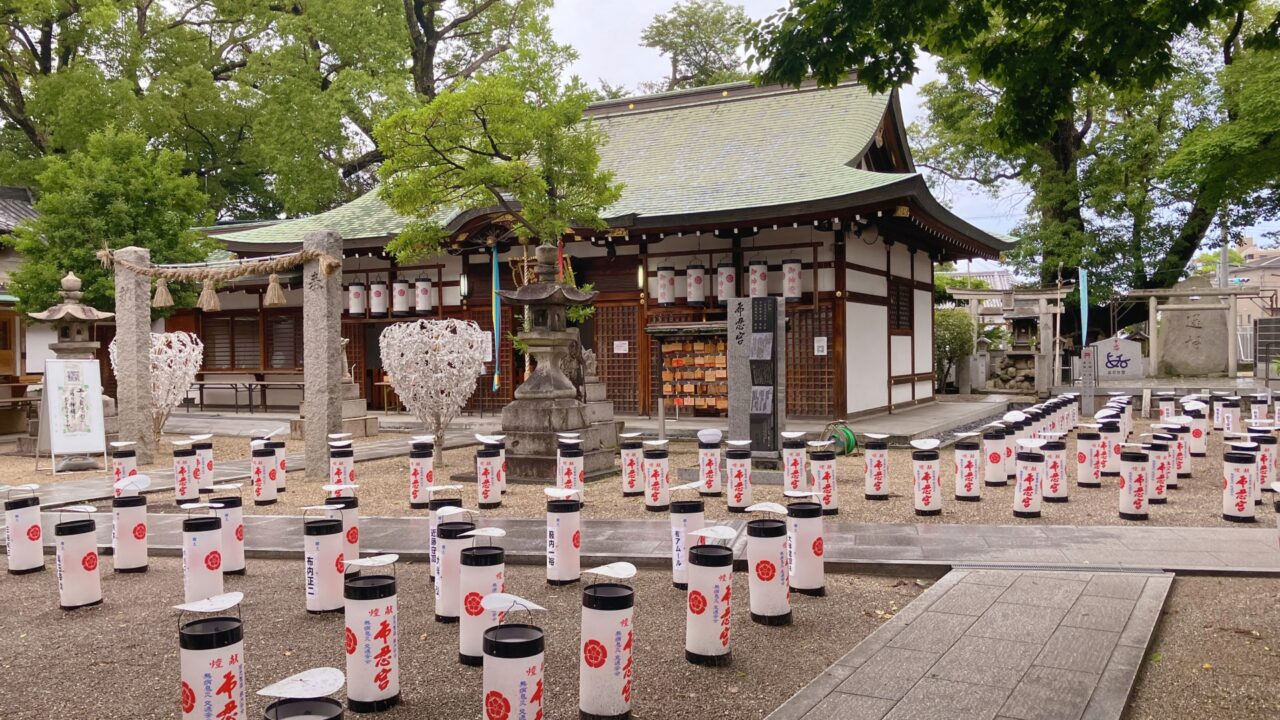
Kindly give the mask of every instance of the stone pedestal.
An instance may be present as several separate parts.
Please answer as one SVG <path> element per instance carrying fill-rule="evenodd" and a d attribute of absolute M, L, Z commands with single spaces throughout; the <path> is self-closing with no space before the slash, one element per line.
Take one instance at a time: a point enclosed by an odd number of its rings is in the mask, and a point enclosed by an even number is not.
<path fill-rule="evenodd" d="M 359 387 L 348 378 L 338 385 L 338 394 L 341 399 L 341 411 L 340 430 L 335 432 L 351 433 L 353 437 L 367 437 L 377 435 L 380 431 L 380 423 L 378 418 L 369 414 L 366 400 L 360 396 Z M 290 420 L 290 436 L 294 439 L 305 439 L 305 416 L 301 414 L 298 418 Z"/>

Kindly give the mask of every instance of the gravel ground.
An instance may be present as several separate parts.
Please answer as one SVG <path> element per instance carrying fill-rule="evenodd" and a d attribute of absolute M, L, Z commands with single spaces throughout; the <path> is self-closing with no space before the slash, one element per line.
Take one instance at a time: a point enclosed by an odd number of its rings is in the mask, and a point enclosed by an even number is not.
<path fill-rule="evenodd" d="M 1180 577 L 1175 580 L 1125 714 L 1126 720 L 1165 720 L 1169 718 L 1230 718 L 1234 720 L 1273 720 L 1280 716 L 1280 696 L 1275 691 L 1280 678 L 1280 579 Z"/>
<path fill-rule="evenodd" d="M 0 715 L 9 720 L 31 720 L 55 717 L 124 720 L 171 719 L 178 714 L 178 613 L 169 607 L 181 598 L 181 569 L 177 558 L 154 558 L 147 575 L 103 575 L 105 604 L 68 613 L 57 608 L 53 573 L 0 579 L 0 635 Z M 671 587 L 668 573 L 644 570 L 637 578 L 635 717 L 668 719 L 721 717 L 739 719 L 762 718 L 922 591 L 917 582 L 873 576 L 828 575 L 828 598 L 793 597 L 795 625 L 767 628 L 749 621 L 745 578 L 735 578 L 733 665 L 715 669 L 693 666 L 683 660 L 684 595 Z M 310 616 L 304 613 L 301 562 L 251 560 L 249 576 L 227 578 L 227 589 L 245 591 L 246 671 L 250 693 L 248 718 L 262 717 L 264 703 L 252 691 L 300 670 L 326 665 L 342 668 L 341 615 Z M 481 670 L 457 664 L 457 626 L 434 623 L 424 564 L 402 564 L 399 569 L 400 636 L 402 705 L 380 718 L 479 718 L 481 713 Z M 546 714 L 548 720 L 576 720 L 580 586 L 549 589 L 539 568 L 509 567 L 508 588 L 550 609 L 534 618 L 548 635 Z"/>
<path fill-rule="evenodd" d="M 943 450 L 943 513 L 935 517 L 916 517 L 911 496 L 912 469 L 909 449 L 890 450 L 890 500 L 869 502 L 863 498 L 863 457 L 847 457 L 838 459 L 840 508 L 839 522 L 976 524 L 1107 525 L 1141 524 L 1165 526 L 1234 527 L 1221 518 L 1221 433 L 1212 436 L 1207 458 L 1193 458 L 1193 479 L 1181 481 L 1166 505 L 1150 507 L 1150 519 L 1143 524 L 1118 518 L 1118 490 L 1112 481 L 1097 489 L 1072 488 L 1068 504 L 1044 504 L 1040 519 L 1020 519 L 1012 517 L 1012 487 L 985 488 L 982 502 L 957 502 L 952 499 L 951 450 Z M 362 516 L 396 516 L 413 514 L 408 505 L 408 456 L 359 463 L 357 467 Z M 622 498 L 618 476 L 588 484 L 585 519 L 658 519 L 665 515 L 645 511 L 642 497 Z M 544 515 L 546 498 L 540 486 L 511 484 L 500 508 L 480 512 L 489 517 L 535 518 Z M 277 515 L 300 514 L 300 507 L 322 502 L 325 494 L 318 486 L 305 484 L 300 473 L 290 473 L 288 490 L 274 506 L 245 508 L 248 513 Z M 437 473 L 443 476 L 470 468 L 475 448 L 461 448 L 446 451 L 447 469 Z M 675 442 L 671 444 L 671 468 L 696 466 L 696 443 Z M 757 485 L 753 488 L 754 501 L 784 501 L 781 486 Z M 730 518 L 724 497 L 706 499 L 708 519 Z M 467 507 L 476 506 L 474 485 L 464 485 L 462 496 Z M 1270 527 L 1273 513 L 1268 504 L 1259 508 L 1259 522 Z M 1140 421 L 1138 432 L 1146 432 L 1147 421 Z M 1074 441 L 1068 441 L 1069 451 L 1074 452 Z M 155 504 L 156 511 L 166 510 L 162 504 Z M 681 495 L 690 498 L 696 495 L 686 492 Z"/>

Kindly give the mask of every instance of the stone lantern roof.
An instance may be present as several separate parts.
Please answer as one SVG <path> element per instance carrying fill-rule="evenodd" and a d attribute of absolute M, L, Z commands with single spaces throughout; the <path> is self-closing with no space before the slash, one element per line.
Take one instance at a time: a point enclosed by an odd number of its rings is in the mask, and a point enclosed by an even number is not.
<path fill-rule="evenodd" d="M 83 295 L 81 291 L 82 281 L 73 273 L 69 272 L 61 281 L 61 289 L 59 293 L 64 301 L 44 311 L 27 314 L 33 319 L 46 322 L 95 322 L 109 319 L 115 317 L 113 313 L 100 311 L 81 302 Z"/>

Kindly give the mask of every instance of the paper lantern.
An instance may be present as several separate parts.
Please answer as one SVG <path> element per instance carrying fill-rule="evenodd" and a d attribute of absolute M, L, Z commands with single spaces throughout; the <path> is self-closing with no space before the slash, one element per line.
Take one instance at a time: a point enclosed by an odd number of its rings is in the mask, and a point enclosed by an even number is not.
<path fill-rule="evenodd" d="M 835 451 L 830 449 L 816 449 L 810 452 L 809 461 L 812 478 L 812 487 L 817 494 L 825 515 L 837 515 L 839 511 L 839 499 Z M 887 474 L 887 463 L 886 461 L 879 472 Z M 882 478 L 879 482 L 882 488 L 888 487 Z M 887 448 L 883 453 L 883 460 L 887 461 Z M 884 495 L 887 499 L 887 488 Z M 873 459 L 867 462 L 872 463 Z"/>
<path fill-rule="evenodd" d="M 391 289 L 392 317 L 405 317 L 414 314 L 411 308 L 411 303 L 413 292 L 411 289 L 410 282 L 406 279 L 397 279 L 392 284 Z"/>
<path fill-rule="evenodd" d="M 264 720 L 343 720 L 343 704 L 336 700 L 328 698 L 292 698 L 274 701 L 267 706 L 264 712 Z"/>
<path fill-rule="evenodd" d="M 581 501 L 574 499 L 554 499 L 547 502 L 546 511 L 546 568 L 548 584 L 553 586 L 566 585 L 578 582 L 580 577 L 581 537 Z"/>
<path fill-rule="evenodd" d="M 480 717 L 496 720 L 532 719 L 543 716 L 544 690 L 545 641 L 543 631 L 537 626 L 513 623 L 489 627 L 483 634 L 482 708 Z"/>
<path fill-rule="evenodd" d="M 582 651 L 579 660 L 579 701 L 581 718 L 625 718 L 630 716 L 632 694 L 634 635 L 633 615 L 635 592 L 631 587 L 617 583 L 594 583 L 583 588 L 580 638 Z"/>
<path fill-rule="evenodd" d="M 935 516 L 941 514 L 940 479 L 940 455 L 937 450 L 916 450 L 912 451 L 913 477 L 913 500 L 916 516 Z"/>
<path fill-rule="evenodd" d="M 438 527 L 439 521 L 438 510 L 447 507 L 462 507 L 462 502 L 460 498 L 432 498 L 428 501 L 429 545 L 429 562 L 430 574 L 433 579 L 438 573 Z"/>
<path fill-rule="evenodd" d="M 787 504 L 788 527 L 787 560 L 790 591 L 811 596 L 825 596 L 825 575 L 822 507 L 820 503 L 804 501 Z"/>
<path fill-rule="evenodd" d="M 348 315 L 356 317 L 362 317 L 366 314 L 367 308 L 367 299 L 365 286 L 361 283 L 353 283 L 347 286 L 347 311 Z"/>
<path fill-rule="evenodd" d="M 459 626 L 459 663 L 470 666 L 480 666 L 483 661 L 483 632 L 489 628 L 501 624 L 502 613 L 484 609 L 481 604 L 484 596 L 505 591 L 505 554 L 502 548 L 494 546 L 476 546 L 462 549 L 460 553 L 459 592 L 461 612 Z"/>
<path fill-rule="evenodd" d="M 670 503 L 670 514 L 673 587 L 686 591 L 687 585 L 688 551 L 690 540 L 689 532 L 705 527 L 704 501 L 700 500 L 675 500 Z"/>
<path fill-rule="evenodd" d="M 55 557 L 60 606 L 64 611 L 101 604 L 103 598 L 101 586 L 95 522 L 90 518 L 73 519 L 55 524 Z"/>
<path fill-rule="evenodd" d="M 1161 423 L 1166 422 L 1176 414 L 1176 399 L 1173 393 L 1160 393 L 1157 400 L 1158 418 Z"/>
<path fill-rule="evenodd" d="M 1226 400 L 1226 392 L 1214 392 L 1211 397 L 1212 427 L 1212 431 L 1221 431 L 1224 429 L 1223 420 L 1223 411 Z"/>
<path fill-rule="evenodd" d="M 1188 456 L 1193 457 L 1205 457 L 1207 453 L 1208 437 L 1209 431 L 1208 422 L 1202 410 L 1192 409 L 1185 412 L 1191 419 L 1188 443 Z"/>
<path fill-rule="evenodd" d="M 117 449 L 112 451 L 111 458 L 111 469 L 113 482 L 117 482 L 123 479 L 137 474 L 136 457 L 136 450 L 130 449 Z M 138 491 L 133 488 L 125 487 L 115 489 L 115 496 L 137 495 Z"/>
<path fill-rule="evenodd" d="M 416 314 L 421 315 L 425 315 L 429 314 L 433 306 L 433 289 L 431 280 L 424 277 L 419 277 L 414 281 L 415 309 Z"/>
<path fill-rule="evenodd" d="M 192 442 L 191 449 L 195 454 L 191 469 L 191 476 L 200 492 L 207 493 L 212 491 L 208 489 L 213 485 L 213 442 L 206 440 Z"/>
<path fill-rule="evenodd" d="M 576 439 L 561 438 L 557 447 L 556 487 L 563 489 L 579 491 L 582 498 L 585 490 L 584 455 L 581 445 L 581 441 Z"/>
<path fill-rule="evenodd" d="M 707 283 L 706 276 L 706 268 L 700 264 L 692 264 L 686 267 L 686 301 L 689 306 L 701 307 L 706 304 Z"/>
<path fill-rule="evenodd" d="M 1254 422 L 1259 422 L 1266 421 L 1269 416 L 1269 407 L 1270 397 L 1268 393 L 1259 393 L 1250 396 L 1249 405 L 1249 410 L 1250 420 Z"/>
<path fill-rule="evenodd" d="M 1243 452 L 1249 454 L 1253 459 L 1253 472 L 1251 477 L 1250 498 L 1255 505 L 1260 504 L 1261 494 L 1261 487 L 1258 480 L 1261 467 L 1261 459 L 1260 446 L 1251 440 L 1238 439 L 1240 440 L 1227 440 L 1226 445 L 1228 450 L 1235 452 Z"/>
<path fill-rule="evenodd" d="M 342 520 L 335 518 L 304 520 L 304 558 L 306 609 L 308 613 L 315 614 L 339 611 L 344 607 L 343 582 L 346 569 L 343 548 L 343 531 Z"/>
<path fill-rule="evenodd" d="M 354 456 L 354 449 L 348 446 L 336 447 L 331 446 L 329 452 L 329 480 L 331 485 L 355 485 Z M 352 489 L 340 489 L 333 492 L 334 497 L 354 496 L 356 491 Z"/>
<path fill-rule="evenodd" d="M 34 496 L 6 500 L 4 504 L 5 514 L 5 534 L 7 553 L 8 573 L 15 575 L 21 575 L 45 570 L 43 548 L 39 498 Z"/>
<path fill-rule="evenodd" d="M 184 598 L 187 603 L 209 598 L 223 593 L 221 521 L 216 515 L 186 517 L 182 523 L 182 561 L 184 577 Z"/>
<path fill-rule="evenodd" d="M 1222 516 L 1224 520 L 1241 523 L 1255 523 L 1255 505 L 1252 501 L 1252 487 L 1255 482 L 1255 459 L 1252 453 L 1229 451 L 1224 454 L 1223 464 L 1222 497 Z"/>
<path fill-rule="evenodd" d="M 979 439 L 959 439 L 954 446 L 955 486 L 955 492 L 954 496 L 957 501 L 974 502 L 981 500 L 981 491 L 982 483 L 979 477 L 982 450 Z"/>
<path fill-rule="evenodd" d="M 982 434 L 983 484 L 988 487 L 1002 487 L 1007 486 L 1008 482 L 1004 469 L 1004 459 L 1007 442 L 1005 431 L 1001 428 L 988 428 Z"/>
<path fill-rule="evenodd" d="M 147 504 L 145 496 L 139 495 L 113 497 L 112 504 L 113 516 L 112 543 L 113 570 L 117 573 L 144 573 L 148 570 L 147 513 Z"/>
<path fill-rule="evenodd" d="M 214 513 L 220 520 L 222 527 L 221 533 L 222 549 L 222 568 L 224 575 L 245 575 L 246 569 L 242 499 L 238 496 L 224 496 L 210 499 L 210 504 L 222 506 L 214 509 Z"/>
<path fill-rule="evenodd" d="M 798 259 L 787 259 L 782 261 L 783 285 L 783 296 L 786 302 L 799 302 L 802 297 L 802 261 Z"/>
<path fill-rule="evenodd" d="M 748 275 L 749 297 L 756 298 L 769 296 L 768 287 L 769 273 L 768 262 L 763 260 L 752 260 L 748 266 Z"/>
<path fill-rule="evenodd" d="M 1250 433 L 1250 439 L 1258 444 L 1258 476 L 1257 485 L 1260 490 L 1265 489 L 1269 490 L 1273 482 L 1277 480 L 1276 466 L 1277 458 L 1277 437 L 1269 432 Z M 1255 495 L 1256 504 L 1261 504 L 1261 492 Z"/>
<path fill-rule="evenodd" d="M 745 512 L 746 507 L 752 504 L 751 462 L 752 454 L 750 448 L 732 447 L 725 452 L 726 462 L 726 480 L 728 492 L 728 511 L 732 513 L 740 513 Z"/>
<path fill-rule="evenodd" d="M 1076 434 L 1076 470 L 1077 486 L 1084 488 L 1101 488 L 1101 481 L 1099 459 L 1099 449 L 1103 442 L 1101 434 L 1096 432 L 1082 431 Z"/>
<path fill-rule="evenodd" d="M 644 488 L 642 471 L 643 457 L 643 442 L 637 439 L 627 439 L 619 442 L 622 493 L 624 497 L 636 497 L 644 494 Z"/>
<path fill-rule="evenodd" d="M 1228 434 L 1242 431 L 1240 403 L 1238 399 L 1230 399 L 1223 404 L 1222 419 L 1223 431 Z"/>
<path fill-rule="evenodd" d="M 669 307 L 675 305 L 676 292 L 675 283 L 675 271 L 673 267 L 667 266 L 659 266 L 656 273 L 657 295 L 658 306 Z"/>
<path fill-rule="evenodd" d="M 498 477 L 500 465 L 499 451 L 495 449 L 481 448 L 475 452 L 475 466 L 478 507 L 482 509 L 498 508 L 501 504 L 501 494 L 498 485 Z"/>
<path fill-rule="evenodd" d="M 283 493 L 287 491 L 287 482 L 286 478 L 287 470 L 287 450 L 285 441 L 274 441 L 268 440 L 263 447 L 270 449 L 274 452 L 275 469 L 274 482 L 277 493 Z"/>
<path fill-rule="evenodd" d="M 727 306 L 728 300 L 736 298 L 736 270 L 732 261 L 721 261 L 717 267 L 717 282 L 716 289 L 717 303 L 722 306 Z"/>
<path fill-rule="evenodd" d="M 425 490 L 434 485 L 434 453 L 432 449 L 415 449 L 410 450 L 409 463 L 409 495 L 410 507 L 414 509 L 424 509 L 430 507 Z"/>
<path fill-rule="evenodd" d="M 644 450 L 644 457 L 643 468 L 646 480 L 645 508 L 648 512 L 666 512 L 669 508 L 669 466 L 668 451 L 664 448 L 649 447 Z"/>
<path fill-rule="evenodd" d="M 888 500 L 888 444 L 882 439 L 868 439 L 864 445 L 864 472 L 865 484 L 864 497 L 868 500 Z"/>
<path fill-rule="evenodd" d="M 720 442 L 707 442 L 699 439 L 698 446 L 698 468 L 700 484 L 699 494 L 705 497 L 718 497 L 722 495 L 721 452 Z"/>
<path fill-rule="evenodd" d="M 1121 459 L 1122 445 L 1125 437 L 1121 425 L 1118 421 L 1104 421 L 1099 430 L 1102 441 L 1099 448 L 1100 477 L 1121 477 Z"/>
<path fill-rule="evenodd" d="M 789 579 L 787 575 L 787 521 L 769 518 L 752 520 L 747 522 L 747 565 L 750 614 L 753 621 L 759 624 L 773 626 L 791 624 L 792 616 L 789 600 Z"/>
<path fill-rule="evenodd" d="M 383 281 L 375 281 L 371 283 L 369 291 L 369 301 L 370 317 L 377 318 L 383 318 L 388 316 L 388 291 L 387 284 Z"/>
<path fill-rule="evenodd" d="M 182 720 L 205 720 L 216 717 L 243 717 L 246 712 L 243 631 L 241 619 L 233 617 L 212 617 L 193 620 L 182 624 L 179 630 Z"/>
<path fill-rule="evenodd" d="M 349 559 L 360 558 L 359 498 L 349 497 L 331 497 L 324 500 L 326 518 L 337 519 L 342 523 L 343 557 Z M 356 566 L 345 567 L 345 575 L 358 575 L 360 571 Z"/>
<path fill-rule="evenodd" d="M 810 489 L 811 485 L 809 479 L 805 451 L 806 445 L 803 440 L 795 438 L 788 438 L 782 440 L 783 489 L 797 491 Z"/>
<path fill-rule="evenodd" d="M 1069 501 L 1069 492 L 1070 484 L 1067 472 L 1067 447 L 1065 442 L 1061 440 L 1047 440 L 1041 448 L 1041 452 L 1045 458 L 1042 491 L 1042 498 L 1044 502 L 1055 503 L 1064 503 Z"/>
<path fill-rule="evenodd" d="M 264 447 L 257 447 L 252 450 L 251 463 L 251 477 L 255 506 L 267 506 L 277 503 L 275 475 L 277 474 L 274 450 Z"/>
<path fill-rule="evenodd" d="M 177 504 L 181 504 L 198 501 L 199 488 L 192 475 L 196 461 L 194 448 L 189 447 L 180 447 L 173 450 L 173 469 L 175 500 Z"/>
<path fill-rule="evenodd" d="M 1004 466 L 1007 481 L 1015 481 L 1019 477 L 1016 465 L 1016 455 L 1020 440 L 1028 439 L 1030 435 L 1028 429 L 1029 425 L 1024 419 L 1012 423 L 1006 437 L 1005 457 Z"/>
<path fill-rule="evenodd" d="M 1119 516 L 1126 520 L 1148 520 L 1148 497 L 1151 472 L 1151 457 L 1145 452 L 1122 451 L 1120 455 L 1121 478 L 1119 485 Z"/>
<path fill-rule="evenodd" d="M 359 713 L 383 712 L 399 704 L 400 697 L 398 641 L 398 605 L 396 579 L 389 575 L 362 575 L 346 579 L 343 592 L 345 611 L 344 646 L 346 661 L 347 704 L 352 711 Z"/>
<path fill-rule="evenodd" d="M 1174 471 L 1169 487 L 1178 488 L 1178 480 L 1191 478 L 1190 443 L 1191 427 L 1187 425 L 1178 425 L 1168 428 L 1168 432 L 1174 436 Z"/>
<path fill-rule="evenodd" d="M 732 571 L 733 553 L 731 548 L 719 545 L 700 544 L 692 546 L 689 551 L 688 584 L 686 615 L 685 657 L 688 662 L 699 665 L 719 666 L 728 665 L 731 661 L 730 637 Z"/>
<path fill-rule="evenodd" d="M 1167 457 L 1169 448 L 1164 442 L 1150 442 L 1142 445 L 1142 450 L 1149 455 L 1150 461 L 1147 491 L 1148 490 L 1147 502 L 1151 505 L 1167 504 L 1167 487 L 1169 466 Z"/>
<path fill-rule="evenodd" d="M 1044 465 L 1045 459 L 1043 453 L 1028 451 L 1018 451 L 1016 458 L 1016 486 L 1013 501 L 1013 515 L 1018 518 L 1037 518 L 1041 516 Z"/>
<path fill-rule="evenodd" d="M 435 592 L 435 621 L 442 623 L 457 623 L 459 618 L 460 561 L 462 549 L 474 543 L 471 537 L 463 537 L 476 529 L 474 523 L 461 521 L 448 521 L 437 524 L 437 571 L 434 588 Z"/>

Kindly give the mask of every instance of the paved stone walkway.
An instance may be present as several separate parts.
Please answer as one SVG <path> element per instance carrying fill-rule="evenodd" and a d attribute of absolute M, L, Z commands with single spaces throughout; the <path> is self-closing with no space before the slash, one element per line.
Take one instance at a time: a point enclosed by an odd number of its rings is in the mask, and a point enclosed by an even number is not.
<path fill-rule="evenodd" d="M 768 720 L 1099 720 L 1120 718 L 1174 576 L 1142 573 L 1018 572 L 959 569 L 953 570 L 769 716 Z"/>

